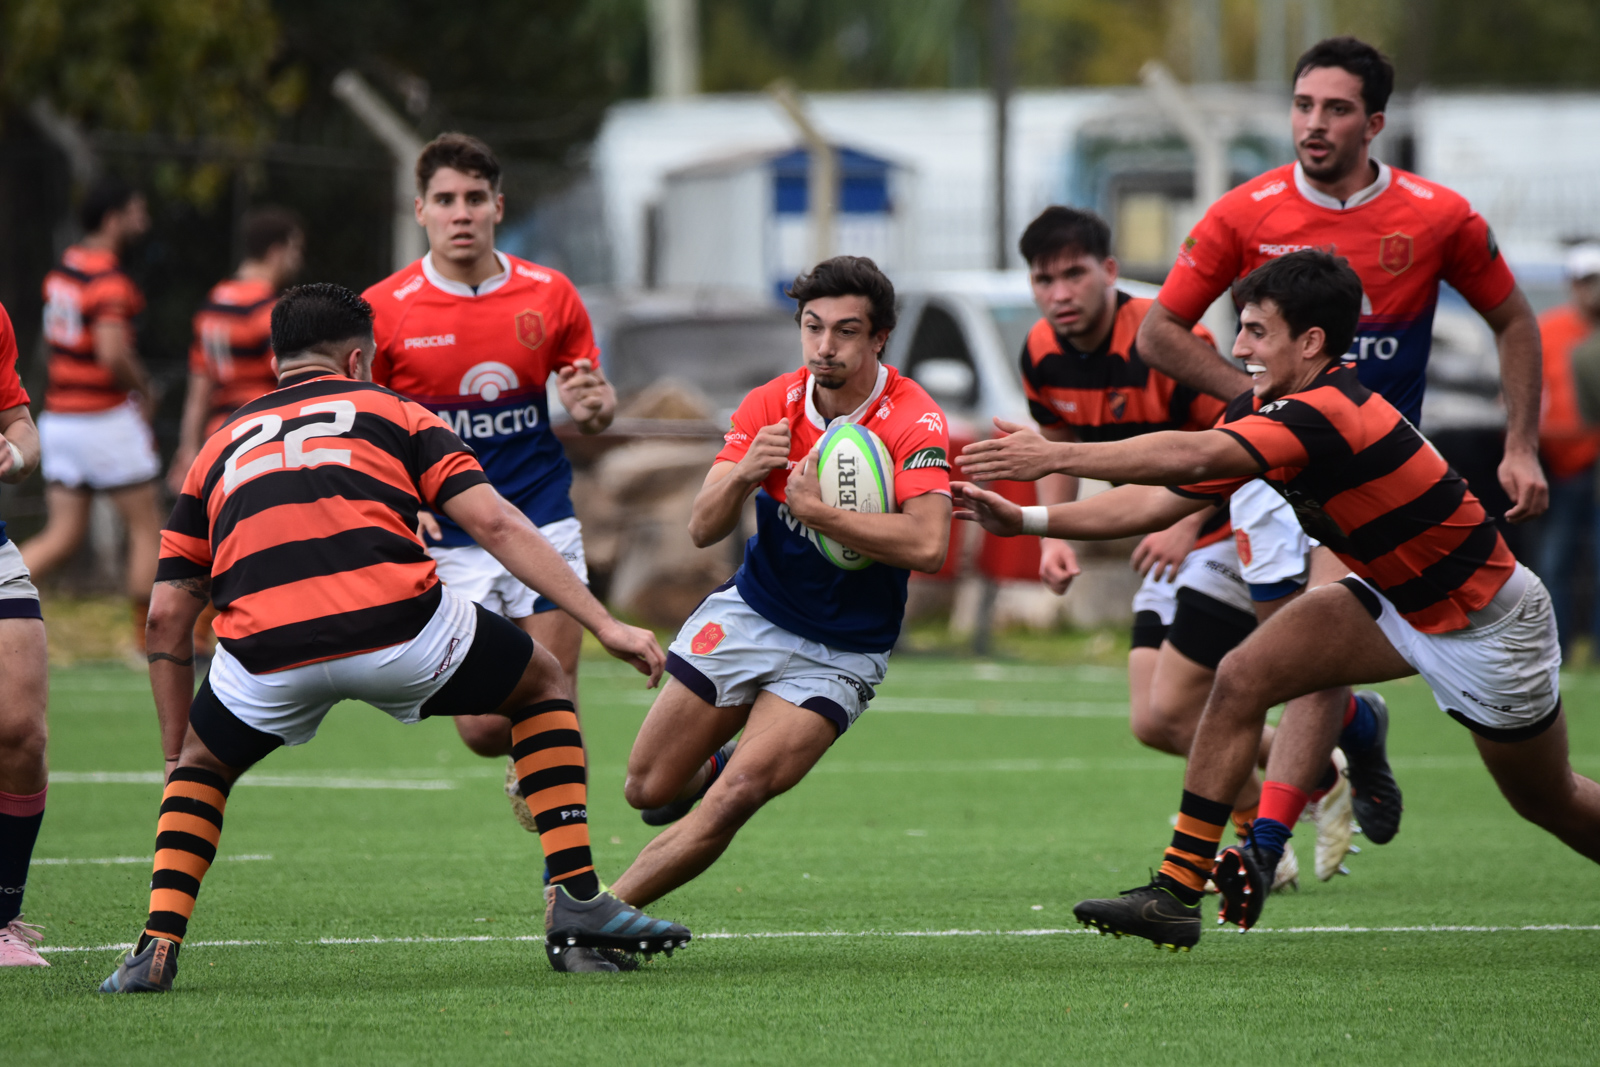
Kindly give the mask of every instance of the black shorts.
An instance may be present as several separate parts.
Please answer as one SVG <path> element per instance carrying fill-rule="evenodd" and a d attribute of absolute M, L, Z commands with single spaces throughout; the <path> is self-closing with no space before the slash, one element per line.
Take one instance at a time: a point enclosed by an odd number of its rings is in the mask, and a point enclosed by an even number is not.
<path fill-rule="evenodd" d="M 1223 657 L 1246 639 L 1258 624 L 1255 617 L 1196 590 L 1181 586 L 1176 593 L 1177 605 L 1173 621 L 1166 638 L 1176 650 L 1198 664 L 1215 671 Z"/>

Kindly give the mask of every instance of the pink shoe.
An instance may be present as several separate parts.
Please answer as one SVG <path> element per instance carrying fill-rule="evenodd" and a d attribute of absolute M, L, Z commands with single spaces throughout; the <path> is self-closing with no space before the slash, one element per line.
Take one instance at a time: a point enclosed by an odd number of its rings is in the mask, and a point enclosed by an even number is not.
<path fill-rule="evenodd" d="M 39 927 L 23 923 L 20 917 L 0 928 L 0 967 L 11 966 L 50 966 L 35 948 L 43 939 L 42 931 Z"/>

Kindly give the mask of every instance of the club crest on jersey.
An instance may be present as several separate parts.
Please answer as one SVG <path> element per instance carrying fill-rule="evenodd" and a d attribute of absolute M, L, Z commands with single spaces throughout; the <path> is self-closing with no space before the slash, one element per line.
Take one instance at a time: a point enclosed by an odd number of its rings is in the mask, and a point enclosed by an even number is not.
<path fill-rule="evenodd" d="M 727 636 L 719 622 L 707 622 L 690 642 L 691 651 L 697 655 L 707 655 L 713 652 Z"/>
<path fill-rule="evenodd" d="M 495 401 L 502 395 L 516 389 L 519 384 L 518 376 L 510 366 L 500 362 L 489 361 L 473 365 L 460 381 L 459 391 L 462 396 L 476 395 L 489 402 Z"/>
<path fill-rule="evenodd" d="M 543 344 L 546 338 L 544 319 L 541 312 L 533 309 L 525 309 L 517 313 L 514 320 L 516 335 L 520 343 L 530 349 L 535 350 Z"/>
<path fill-rule="evenodd" d="M 1127 395 L 1118 391 L 1111 391 L 1106 395 L 1110 414 L 1114 421 L 1121 421 L 1125 415 L 1127 403 Z"/>
<path fill-rule="evenodd" d="M 1414 257 L 1414 241 L 1410 235 L 1398 231 L 1379 238 L 1379 262 L 1381 267 L 1391 275 L 1398 276 L 1412 265 Z"/>

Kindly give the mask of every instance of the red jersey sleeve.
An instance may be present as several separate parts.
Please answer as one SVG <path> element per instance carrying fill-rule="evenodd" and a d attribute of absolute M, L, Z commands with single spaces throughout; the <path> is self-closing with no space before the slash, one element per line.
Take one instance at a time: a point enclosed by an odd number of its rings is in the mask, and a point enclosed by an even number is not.
<path fill-rule="evenodd" d="M 552 370 L 571 365 L 579 359 L 588 359 L 594 367 L 599 365 L 600 352 L 594 338 L 591 320 L 575 287 L 564 276 L 556 275 L 563 288 L 560 301 L 561 317 L 558 345 L 551 354 Z"/>
<path fill-rule="evenodd" d="M 4 307 L 0 305 L 0 411 L 29 404 L 30 399 L 23 387 L 17 370 L 18 352 L 13 325 Z"/>
<path fill-rule="evenodd" d="M 1444 254 L 1444 280 L 1461 293 L 1475 309 L 1482 313 L 1490 311 L 1501 304 L 1511 293 L 1515 286 L 1515 280 L 1500 251 L 1491 229 L 1479 214 L 1469 210 L 1463 222 L 1454 228 Z"/>
<path fill-rule="evenodd" d="M 1196 323 L 1217 298 L 1225 292 L 1238 276 L 1242 263 L 1242 254 L 1238 236 L 1219 209 L 1226 201 L 1222 201 L 1212 207 L 1186 237 L 1181 246 L 1175 262 L 1156 298 L 1160 304 L 1181 319 Z"/>
<path fill-rule="evenodd" d="M 901 407 L 909 413 L 903 419 L 897 409 L 893 426 L 884 441 L 893 459 L 895 468 L 894 483 L 896 504 L 901 505 L 913 498 L 930 493 L 950 495 L 949 436 L 944 412 L 925 394 L 912 393 L 899 400 L 897 407 L 921 401 L 921 405 Z M 882 437 L 885 431 L 874 428 Z"/>
<path fill-rule="evenodd" d="M 757 432 L 763 427 L 782 420 L 782 410 L 774 402 L 774 398 L 782 398 L 787 379 L 778 379 L 752 391 L 746 396 L 732 416 L 730 428 L 724 435 L 724 445 L 712 462 L 737 462 L 745 456 Z"/>
<path fill-rule="evenodd" d="M 374 317 L 373 329 L 376 349 L 372 367 L 372 382 L 387 388 L 393 371 L 393 361 L 390 344 L 397 327 L 397 311 L 383 290 L 387 280 L 371 286 L 362 294 L 372 308 Z"/>
<path fill-rule="evenodd" d="M 210 520 L 203 496 L 206 476 L 214 466 L 220 446 L 204 448 L 189 469 L 178 497 L 161 534 L 157 582 L 208 576 L 211 572 L 214 557 L 210 537 Z"/>
<path fill-rule="evenodd" d="M 129 277 L 119 271 L 113 271 L 93 279 L 85 290 L 83 313 L 84 319 L 91 323 L 102 320 L 111 321 L 127 321 L 138 315 L 144 308 L 144 298 Z"/>

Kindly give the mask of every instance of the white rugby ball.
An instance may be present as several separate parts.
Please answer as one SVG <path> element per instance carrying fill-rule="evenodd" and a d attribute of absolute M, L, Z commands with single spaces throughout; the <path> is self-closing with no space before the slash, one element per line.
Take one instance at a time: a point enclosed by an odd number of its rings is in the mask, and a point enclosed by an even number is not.
<path fill-rule="evenodd" d="M 830 506 L 856 512 L 873 514 L 894 512 L 893 459 L 883 442 L 871 430 L 856 424 L 842 423 L 827 431 L 818 446 L 818 475 L 822 500 Z M 844 570 L 862 570 L 874 561 L 828 537 L 813 533 L 813 543 L 829 562 Z"/>

